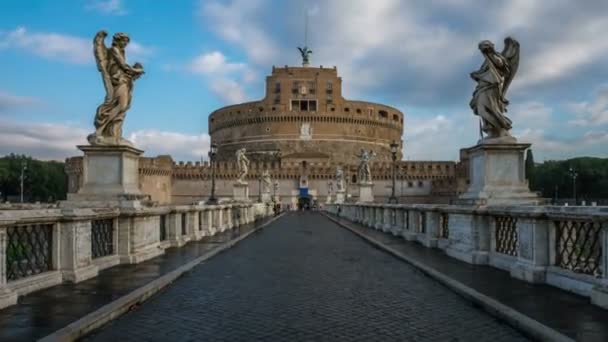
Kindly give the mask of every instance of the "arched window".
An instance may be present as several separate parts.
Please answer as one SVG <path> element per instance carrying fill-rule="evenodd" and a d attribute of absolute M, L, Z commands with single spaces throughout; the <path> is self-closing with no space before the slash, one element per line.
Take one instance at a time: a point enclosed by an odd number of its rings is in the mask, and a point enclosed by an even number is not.
<path fill-rule="evenodd" d="M 354 174 L 353 173 L 351 180 L 353 184 L 356 183 L 357 183 L 357 176 Z"/>

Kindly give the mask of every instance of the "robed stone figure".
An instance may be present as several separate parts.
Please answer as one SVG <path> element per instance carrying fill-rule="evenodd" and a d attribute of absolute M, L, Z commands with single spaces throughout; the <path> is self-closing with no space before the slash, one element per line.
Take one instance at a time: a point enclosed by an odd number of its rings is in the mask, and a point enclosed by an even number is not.
<path fill-rule="evenodd" d="M 471 78 L 477 82 L 477 86 L 474 92 L 470 105 L 475 115 L 479 116 L 481 120 L 481 124 L 480 129 L 488 136 L 483 140 L 505 137 L 510 137 L 509 131 L 512 127 L 512 121 L 505 115 L 509 102 L 505 96 L 509 86 L 517 71 L 519 63 L 519 43 L 511 37 L 507 37 L 504 41 L 504 49 L 501 54 L 496 51 L 493 43 L 487 40 L 480 42 L 478 47 L 484 57 L 484 61 L 479 70 L 475 71 L 470 74 Z"/>
<path fill-rule="evenodd" d="M 97 109 L 94 123 L 96 132 L 88 136 L 88 140 L 91 145 L 131 145 L 128 141 L 122 138 L 122 128 L 126 114 L 131 104 L 132 94 L 134 81 L 144 73 L 143 65 L 136 63 L 132 66 L 126 63 L 125 49 L 129 43 L 130 39 L 126 33 L 116 33 L 113 37 L 111 48 L 105 47 L 104 40 L 107 35 L 107 31 L 99 31 L 94 38 L 94 53 L 98 69 L 100 71 L 106 92 L 105 100 Z"/>
<path fill-rule="evenodd" d="M 247 184 L 245 180 L 246 175 L 248 174 L 248 170 L 250 162 L 248 158 L 247 158 L 245 154 L 246 150 L 245 148 L 241 148 L 236 151 L 236 155 L 238 171 L 237 183 L 242 184 Z"/>

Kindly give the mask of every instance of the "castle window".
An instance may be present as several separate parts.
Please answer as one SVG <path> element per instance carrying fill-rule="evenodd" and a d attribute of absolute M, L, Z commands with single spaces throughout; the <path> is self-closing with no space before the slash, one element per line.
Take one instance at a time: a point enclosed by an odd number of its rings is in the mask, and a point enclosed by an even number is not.
<path fill-rule="evenodd" d="M 315 92 L 315 82 L 308 82 L 308 92 L 309 94 L 313 94 L 314 96 Z"/>
<path fill-rule="evenodd" d="M 275 82 L 275 90 L 274 88 L 275 93 L 280 93 L 281 89 L 280 84 L 278 81 L 276 84 Z"/>
<path fill-rule="evenodd" d="M 362 110 L 361 112 L 361 109 L 357 108 L 356 111 L 357 114 L 361 114 Z"/>
<path fill-rule="evenodd" d="M 347 106 L 345 109 L 344 107 L 344 112 L 349 112 L 350 110 Z"/>
<path fill-rule="evenodd" d="M 309 111 L 316 111 L 317 109 L 317 101 L 315 100 L 310 100 L 309 103 Z"/>
<path fill-rule="evenodd" d="M 308 101 L 307 101 L 303 100 L 305 101 L 300 101 L 300 111 L 308 111 Z"/>
<path fill-rule="evenodd" d="M 333 89 L 333 85 L 331 81 L 328 81 L 326 87 L 327 90 L 331 90 Z"/>
<path fill-rule="evenodd" d="M 275 111 L 276 109 L 276 107 L 272 107 L 272 111 Z"/>
<path fill-rule="evenodd" d="M 397 114 L 393 114 L 393 120 L 395 121 L 399 121 L 399 118 Z"/>
<path fill-rule="evenodd" d="M 335 110 L 335 108 L 333 107 L 330 109 L 333 113 Z"/>
<path fill-rule="evenodd" d="M 418 184 L 419 187 L 423 187 L 423 182 L 421 181 L 419 181 Z"/>
<path fill-rule="evenodd" d="M 277 95 L 274 99 L 274 104 L 280 104 L 280 97 L 278 96 Z"/>
<path fill-rule="evenodd" d="M 292 100 L 291 103 L 291 110 L 294 111 L 299 110 L 300 106 L 300 101 L 296 100 Z"/>
<path fill-rule="evenodd" d="M 258 110 L 261 112 L 263 112 L 263 107 L 259 107 Z"/>
<path fill-rule="evenodd" d="M 386 111 L 382 110 L 380 110 L 379 113 L 380 116 L 384 118 L 388 118 L 388 113 Z"/>
<path fill-rule="evenodd" d="M 328 94 L 326 100 L 327 103 L 329 104 L 333 103 L 333 96 L 330 94 Z"/>
<path fill-rule="evenodd" d="M 350 183 L 355 183 L 357 182 L 357 178 L 355 174 L 353 174 L 352 176 L 352 180 L 351 178 L 352 182 Z"/>

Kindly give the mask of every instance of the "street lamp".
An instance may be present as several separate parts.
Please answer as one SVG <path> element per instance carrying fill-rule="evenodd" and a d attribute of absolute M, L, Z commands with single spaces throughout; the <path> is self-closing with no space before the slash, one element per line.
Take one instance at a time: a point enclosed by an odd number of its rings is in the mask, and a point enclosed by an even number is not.
<path fill-rule="evenodd" d="M 569 173 L 572 178 L 572 182 L 573 194 L 574 205 L 577 205 L 576 186 L 576 178 L 578 177 L 578 173 L 571 167 L 570 166 Z"/>
<path fill-rule="evenodd" d="M 208 154 L 210 162 L 211 171 L 211 194 L 206 203 L 207 204 L 214 205 L 218 203 L 218 201 L 216 197 L 215 196 L 215 157 L 217 153 L 218 148 L 216 144 L 212 143 Z"/>
<path fill-rule="evenodd" d="M 27 169 L 27 165 L 25 160 L 22 160 L 21 164 L 20 183 L 20 202 L 23 203 L 24 201 L 24 184 L 25 172 Z"/>
<path fill-rule="evenodd" d="M 390 144 L 390 149 L 392 156 L 392 186 L 391 195 L 389 198 L 389 203 L 393 203 L 394 204 L 398 203 L 398 201 L 395 195 L 396 172 L 396 165 L 397 153 L 399 145 L 394 141 Z"/>
<path fill-rule="evenodd" d="M 258 185 L 258 203 L 260 203 L 262 202 L 261 187 L 262 179 L 262 175 L 260 175 L 258 179 L 259 184 Z"/>

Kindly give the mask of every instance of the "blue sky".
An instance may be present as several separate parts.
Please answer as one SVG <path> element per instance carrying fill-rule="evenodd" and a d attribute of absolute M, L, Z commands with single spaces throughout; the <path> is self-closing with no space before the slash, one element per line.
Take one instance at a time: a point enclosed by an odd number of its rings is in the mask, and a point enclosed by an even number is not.
<path fill-rule="evenodd" d="M 150 156 L 169 153 L 177 160 L 196 160 L 208 150 L 207 115 L 222 105 L 262 98 L 264 77 L 270 73 L 272 65 L 299 65 L 297 47 L 302 45 L 305 14 L 310 20 L 309 40 L 313 65 L 337 66 L 344 84 L 346 98 L 387 103 L 405 112 L 405 157 L 411 159 L 456 160 L 459 148 L 473 145 L 477 140 L 477 120 L 467 107 L 474 85 L 467 75 L 482 63 L 476 46 L 481 39 L 491 39 L 501 50 L 503 37 L 511 35 L 520 41 L 522 48 L 520 69 L 507 96 L 511 102 L 508 115 L 514 120 L 513 134 L 522 142 L 532 142 L 536 160 L 566 158 L 579 155 L 608 156 L 608 41 L 604 38 L 608 34 L 607 1 L 523 0 L 501 1 L 443 0 L 434 1 L 362 0 L 310 0 L 306 1 L 220 0 L 74 0 L 70 1 L 8 0 L 0 1 L 0 153 L 25 153 L 47 159 L 60 159 L 80 153 L 73 146 L 85 143 L 85 136 L 92 132 L 93 113 L 105 94 L 92 54 L 92 38 L 98 30 L 130 33 L 132 43 L 126 54 L 131 63 L 140 61 L 147 72 L 136 84 L 133 103 L 125 124 L 125 135 Z"/>

